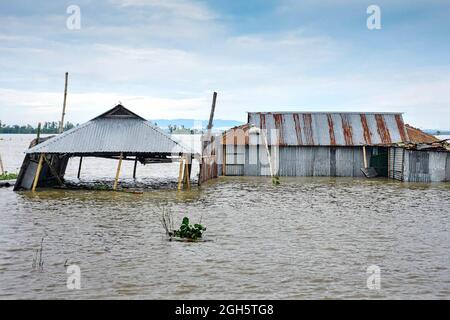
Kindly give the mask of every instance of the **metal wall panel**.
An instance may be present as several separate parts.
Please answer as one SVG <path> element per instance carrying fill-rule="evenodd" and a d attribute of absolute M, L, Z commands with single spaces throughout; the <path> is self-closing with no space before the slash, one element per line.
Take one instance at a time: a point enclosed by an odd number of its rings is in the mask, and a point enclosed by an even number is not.
<path fill-rule="evenodd" d="M 445 152 L 436 152 L 431 151 L 427 152 L 429 155 L 429 170 L 430 180 L 436 182 L 445 181 L 446 177 L 446 167 L 447 153 Z"/>
<path fill-rule="evenodd" d="M 327 147 L 320 147 L 312 149 L 314 150 L 314 170 L 313 175 L 316 176 L 329 176 L 330 174 L 330 157 L 329 148 Z"/>
<path fill-rule="evenodd" d="M 244 173 L 244 165 L 227 165 L 226 168 L 226 175 L 229 176 L 242 176 Z"/>
<path fill-rule="evenodd" d="M 343 177 L 353 177 L 354 175 L 354 170 L 353 172 L 354 164 L 354 153 L 355 149 L 353 148 L 336 148 L 336 176 Z"/>
<path fill-rule="evenodd" d="M 447 152 L 446 167 L 446 177 L 445 181 L 450 182 L 450 152 Z"/>
<path fill-rule="evenodd" d="M 296 168 L 296 176 L 313 176 L 314 169 L 313 171 L 314 156 L 313 147 L 295 147 L 296 151 L 296 157 L 297 161 Z"/>

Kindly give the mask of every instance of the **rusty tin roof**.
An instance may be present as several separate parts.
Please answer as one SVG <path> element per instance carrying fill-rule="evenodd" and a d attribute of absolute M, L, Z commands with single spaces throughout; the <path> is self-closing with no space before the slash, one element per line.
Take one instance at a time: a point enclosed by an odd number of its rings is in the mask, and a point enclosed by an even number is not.
<path fill-rule="evenodd" d="M 374 145 L 389 145 L 393 143 L 404 142 L 410 141 L 403 120 L 402 113 L 368 113 L 346 112 L 248 112 L 248 125 L 263 129 L 267 129 L 268 140 L 271 145 L 277 144 L 283 146 L 351 146 Z"/>

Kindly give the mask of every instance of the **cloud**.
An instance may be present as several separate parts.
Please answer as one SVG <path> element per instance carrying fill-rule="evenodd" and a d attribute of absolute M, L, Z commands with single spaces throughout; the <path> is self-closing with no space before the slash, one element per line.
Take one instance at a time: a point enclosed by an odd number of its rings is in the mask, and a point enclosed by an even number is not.
<path fill-rule="evenodd" d="M 209 97 L 193 97 L 181 99 L 159 98 L 156 97 L 120 94 L 112 92 L 90 92 L 88 93 L 69 93 L 67 103 L 67 115 L 66 120 L 76 123 L 87 121 L 114 106 L 120 102 L 131 110 L 148 119 L 161 118 L 172 118 L 175 113 L 180 117 L 203 119 L 203 115 L 208 113 L 209 107 Z M 0 107 L 3 123 L 22 123 L 35 124 L 40 121 L 47 121 L 59 119 L 62 108 L 63 96 L 62 92 L 33 92 L 21 90 L 16 90 L 0 88 Z"/>
<path fill-rule="evenodd" d="M 168 13 L 173 16 L 180 17 L 187 19 L 195 20 L 206 21 L 216 18 L 216 16 L 213 12 L 209 10 L 207 6 L 199 2 L 182 0 L 112 0 L 114 4 L 124 7 L 149 7 L 166 11 Z"/>
<path fill-rule="evenodd" d="M 62 103 L 63 76 L 65 71 L 70 71 L 68 121 L 83 122 L 120 102 L 149 118 L 208 118 L 212 90 L 220 92 L 216 114 L 219 118 L 245 120 L 245 111 L 312 110 L 405 111 L 408 121 L 417 126 L 449 127 L 446 120 L 449 98 L 448 63 L 437 56 L 431 59 L 428 53 L 398 44 L 401 38 L 387 27 L 380 33 L 368 35 L 365 25 L 365 9 L 357 16 L 364 36 L 359 38 L 340 28 L 329 30 L 315 26 L 331 16 L 314 10 L 313 1 L 301 2 L 308 10 L 303 12 L 313 24 L 306 23 L 297 16 L 283 24 L 285 14 L 292 18 L 293 12 L 299 9 L 289 2 L 287 14 L 277 10 L 261 18 L 250 12 L 236 18 L 224 17 L 220 11 L 214 11 L 205 2 L 181 0 L 156 1 L 152 0 L 107 0 L 95 3 L 86 0 L 81 5 L 82 29 L 73 33 L 65 28 L 65 10 L 59 16 L 55 8 L 50 15 L 8 16 L 0 29 L 0 100 L 1 120 L 22 123 L 58 119 Z M 432 45 L 433 53 L 445 52 L 445 42 L 440 45 Z M 420 33 L 414 36 L 426 46 L 427 41 Z M 250 20 L 255 23 L 250 29 L 241 22 Z M 338 14 L 335 24 L 346 24 Z M 342 3 L 356 5 L 356 1 L 350 0 Z M 328 14 L 336 6 L 326 6 Z"/>

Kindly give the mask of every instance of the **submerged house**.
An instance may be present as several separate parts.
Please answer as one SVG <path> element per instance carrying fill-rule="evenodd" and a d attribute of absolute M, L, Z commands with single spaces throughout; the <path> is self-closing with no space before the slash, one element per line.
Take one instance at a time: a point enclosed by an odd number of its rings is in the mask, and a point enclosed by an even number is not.
<path fill-rule="evenodd" d="M 176 161 L 181 161 L 186 165 L 179 169 L 183 174 L 183 182 L 189 183 L 191 161 L 196 155 L 194 151 L 174 140 L 170 136 L 148 121 L 119 104 L 106 112 L 83 124 L 61 134 L 48 138 L 34 141 L 28 150 L 15 185 L 15 190 L 23 189 L 28 190 L 38 187 L 46 187 L 64 184 L 64 175 L 69 158 L 80 157 L 78 177 L 82 164 L 82 158 L 87 157 L 95 157 L 117 159 L 118 163 L 115 182 L 113 189 L 117 188 L 121 165 L 122 161 L 134 161 L 134 176 L 137 163 L 162 163 Z"/>
<path fill-rule="evenodd" d="M 406 125 L 409 138 L 409 143 L 400 145 L 395 145 L 390 149 L 389 170 L 389 177 L 398 180 L 408 182 L 450 182 L 450 146 L 444 141 L 440 141 L 435 137 L 409 125 Z"/>
<path fill-rule="evenodd" d="M 216 141 L 216 153 L 219 175 L 228 176 L 267 176 L 272 173 L 279 176 L 319 176 L 364 177 L 361 168 L 370 167 L 374 168 L 378 176 L 397 178 L 399 158 L 393 146 L 410 142 L 408 133 L 412 128 L 405 125 L 401 113 L 367 113 L 345 112 L 249 112 L 247 123 L 224 132 L 221 138 Z M 443 171 L 438 175 L 432 175 L 425 181 L 449 181 L 448 175 L 450 171 L 449 152 L 443 153 L 439 158 L 439 165 Z M 406 161 L 401 164 L 408 167 L 410 162 Z M 438 163 L 432 160 L 432 167 Z"/>

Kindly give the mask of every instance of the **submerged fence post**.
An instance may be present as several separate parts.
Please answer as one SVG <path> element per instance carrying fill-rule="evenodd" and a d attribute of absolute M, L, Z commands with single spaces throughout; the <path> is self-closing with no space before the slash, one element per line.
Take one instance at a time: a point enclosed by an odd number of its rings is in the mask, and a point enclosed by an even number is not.
<path fill-rule="evenodd" d="M 80 158 L 79 165 L 78 169 L 77 178 L 80 179 L 81 171 L 82 163 L 83 159 L 82 155 Z"/>
<path fill-rule="evenodd" d="M 120 153 L 120 156 L 118 165 L 116 173 L 115 181 L 113 186 L 113 190 L 116 190 L 117 189 L 118 181 L 120 173 L 122 163 L 123 153 Z"/>
<path fill-rule="evenodd" d="M 133 175 L 133 179 L 136 179 L 136 172 L 138 159 L 136 155 L 136 157 L 134 163 Z"/>
<path fill-rule="evenodd" d="M 39 178 L 42 168 L 43 161 L 45 154 L 43 153 L 41 154 L 40 155 L 38 165 L 35 176 L 32 187 L 32 191 L 34 192 L 37 186 Z"/>
<path fill-rule="evenodd" d="M 2 176 L 4 174 L 5 174 L 4 168 L 1 156 L 1 153 L 0 155 L 0 167 Z"/>
<path fill-rule="evenodd" d="M 179 174 L 178 183 L 178 190 L 180 190 L 182 189 L 183 177 L 184 159 L 184 157 L 181 157 L 180 160 Z"/>
<path fill-rule="evenodd" d="M 190 190 L 190 176 L 189 163 L 187 155 L 186 157 L 185 165 L 184 176 L 185 176 L 184 179 L 188 190 Z"/>

